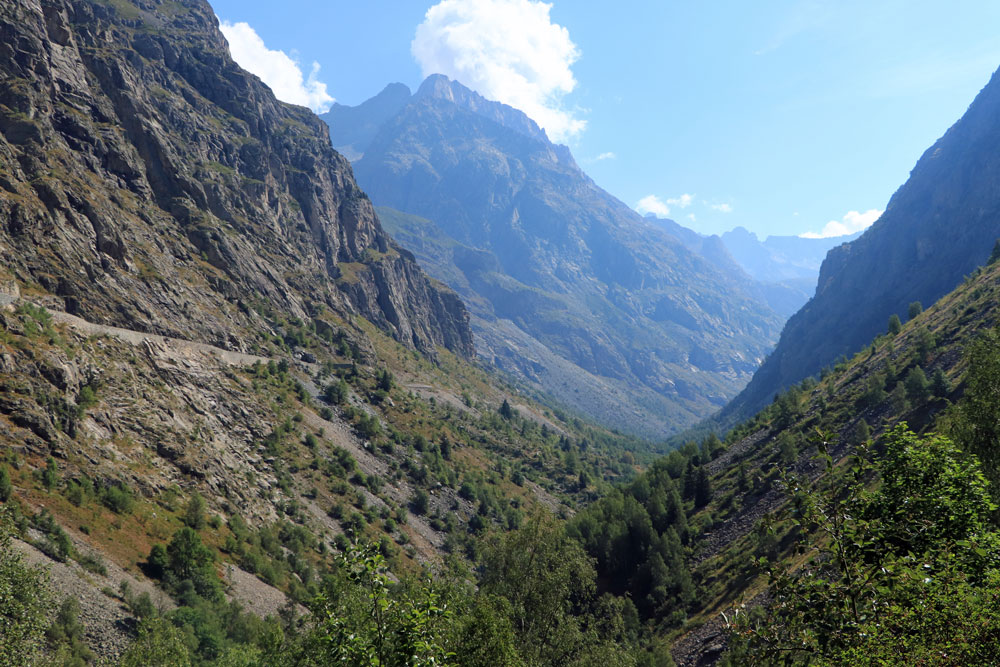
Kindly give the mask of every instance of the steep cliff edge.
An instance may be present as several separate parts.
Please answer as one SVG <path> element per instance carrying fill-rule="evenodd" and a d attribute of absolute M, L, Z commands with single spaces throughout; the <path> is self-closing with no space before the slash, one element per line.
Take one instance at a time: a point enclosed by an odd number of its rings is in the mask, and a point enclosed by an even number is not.
<path fill-rule="evenodd" d="M 780 391 L 845 355 L 851 355 L 884 330 L 892 313 L 904 318 L 910 302 L 932 303 L 951 290 L 986 259 L 1000 234 L 1000 153 L 1000 72 L 994 74 L 963 116 L 919 160 L 906 183 L 893 195 L 880 219 L 859 239 L 832 249 L 822 265 L 815 297 L 788 321 L 777 347 L 744 390 L 723 412 L 723 419 L 733 420 L 752 414 Z"/>
<path fill-rule="evenodd" d="M 0 6 L 0 255 L 24 289 L 58 297 L 69 311 L 93 321 L 213 343 L 232 349 L 252 349 L 268 329 L 256 311 L 273 307 L 294 318 L 308 318 L 327 307 L 342 316 L 356 312 L 388 330 L 405 345 L 433 353 L 436 344 L 470 356 L 473 346 L 465 309 L 455 294 L 433 287 L 410 256 L 385 234 L 366 195 L 355 184 L 349 163 L 330 147 L 325 126 L 309 110 L 278 102 L 268 88 L 233 62 L 210 6 L 201 0 L 161 1 L 16 0 Z"/>

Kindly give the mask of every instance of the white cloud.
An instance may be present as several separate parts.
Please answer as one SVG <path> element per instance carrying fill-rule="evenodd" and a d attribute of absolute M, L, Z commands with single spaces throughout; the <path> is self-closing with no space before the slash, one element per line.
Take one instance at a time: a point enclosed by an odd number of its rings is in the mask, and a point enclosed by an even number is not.
<path fill-rule="evenodd" d="M 693 203 L 693 195 L 689 194 L 683 194 L 677 197 L 668 198 L 665 202 L 657 196 L 651 194 L 641 199 L 636 205 L 635 210 L 643 215 L 651 213 L 659 217 L 667 217 L 670 213 L 671 207 L 686 208 Z"/>
<path fill-rule="evenodd" d="M 676 206 L 683 209 L 689 207 L 693 202 L 693 195 L 687 194 L 683 194 L 676 198 L 672 198 L 668 199 L 666 203 L 671 206 Z"/>
<path fill-rule="evenodd" d="M 713 210 L 718 211 L 724 213 L 730 213 L 733 211 L 733 207 L 727 203 L 723 203 L 719 204 L 711 204 L 710 207 Z"/>
<path fill-rule="evenodd" d="M 580 57 L 580 52 L 572 41 L 566 28 L 552 22 L 549 13 L 553 5 L 533 0 L 442 0 L 428 10 L 411 44 L 411 51 L 426 76 L 436 73 L 444 74 L 474 89 L 484 96 L 510 105 L 523 111 L 543 128 L 554 141 L 564 141 L 580 133 L 587 124 L 562 106 L 562 99 L 577 86 L 570 66 Z"/>
<path fill-rule="evenodd" d="M 271 88 L 277 98 L 283 101 L 308 107 L 319 113 L 327 111 L 335 100 L 327 92 L 327 85 L 318 80 L 320 65 L 313 61 L 309 76 L 305 78 L 298 62 L 283 51 L 268 49 L 261 38 L 249 24 L 241 22 L 235 24 L 223 21 L 219 27 L 229 43 L 232 57 L 240 66 L 259 77 L 263 82 Z"/>
<path fill-rule="evenodd" d="M 875 208 L 864 212 L 850 211 L 844 215 L 841 220 L 832 220 L 827 223 L 820 232 L 809 232 L 799 235 L 804 238 L 830 238 L 852 234 L 870 227 L 884 212 Z"/>
<path fill-rule="evenodd" d="M 618 158 L 614 152 L 606 152 L 601 154 L 594 158 L 594 162 L 599 162 L 605 160 L 614 159 Z"/>
<path fill-rule="evenodd" d="M 643 215 L 651 213 L 659 217 L 665 217 L 669 215 L 670 211 L 669 207 L 655 195 L 650 194 L 639 200 L 635 208 L 637 212 Z"/>
<path fill-rule="evenodd" d="M 696 222 L 697 219 L 695 214 L 691 213 L 693 214 L 688 214 L 687 218 L 692 222 Z"/>

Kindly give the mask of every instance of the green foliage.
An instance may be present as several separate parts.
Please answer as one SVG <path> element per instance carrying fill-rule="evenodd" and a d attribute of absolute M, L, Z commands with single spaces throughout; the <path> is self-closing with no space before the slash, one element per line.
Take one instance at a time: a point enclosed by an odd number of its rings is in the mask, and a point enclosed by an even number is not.
<path fill-rule="evenodd" d="M 34 655 L 42 643 L 50 601 L 46 573 L 40 569 L 28 567 L 19 553 L 12 548 L 11 542 L 12 538 L 11 519 L 9 512 L 5 510 L 0 513 L 0 655 L 5 666 L 18 667 L 32 664 Z"/>
<path fill-rule="evenodd" d="M 866 391 L 856 400 L 856 409 L 863 410 L 874 408 L 887 398 L 888 395 L 884 388 L 886 377 L 881 375 L 873 375 L 870 379 Z"/>
<path fill-rule="evenodd" d="M 908 319 L 911 320 L 915 318 L 920 315 L 923 311 L 923 307 L 920 301 L 915 301 L 909 304 L 908 311 Z"/>
<path fill-rule="evenodd" d="M 682 542 L 688 535 L 687 518 L 681 496 L 671 474 L 669 457 L 654 464 L 648 472 L 628 486 L 614 491 L 576 515 L 567 529 L 596 560 L 597 570 L 606 590 L 617 595 L 629 595 L 643 618 L 666 618 L 668 623 L 677 623 L 683 620 L 685 610 L 695 597 L 696 590 L 687 567 Z M 689 468 L 692 499 L 697 495 L 698 471 L 692 464 Z"/>
<path fill-rule="evenodd" d="M 540 514 L 534 516 L 518 530 L 490 536 L 482 546 L 480 597 L 490 601 L 493 610 L 504 610 L 504 619 L 486 618 L 489 628 L 477 628 L 473 622 L 466 626 L 467 636 L 488 632 L 499 639 L 508 635 L 504 624 L 509 621 L 517 640 L 516 649 L 522 663 L 528 665 L 563 665 L 586 664 L 588 660 L 599 655 L 606 665 L 635 664 L 628 652 L 615 641 L 612 632 L 602 632 L 597 626 L 598 608 L 593 564 L 576 540 L 570 538 L 562 527 L 549 517 Z M 613 622 L 616 615 L 607 613 L 608 621 Z"/>
<path fill-rule="evenodd" d="M 898 315 L 894 313 L 890 317 L 888 321 L 888 325 L 887 330 L 890 335 L 894 336 L 900 333 L 902 328 L 902 324 L 900 319 Z"/>
<path fill-rule="evenodd" d="M 996 263 L 1000 258 L 1000 239 L 997 239 L 992 250 L 989 259 L 988 257 L 987 265 L 992 265 Z"/>
<path fill-rule="evenodd" d="M 987 482 L 977 461 L 963 456 L 960 449 L 949 439 L 935 434 L 921 440 L 901 425 L 891 431 L 885 438 L 886 451 L 878 466 L 882 484 L 878 493 L 866 503 L 866 517 L 878 521 L 883 547 L 890 545 L 901 555 L 906 553 L 921 554 L 939 544 L 981 534 L 986 529 L 990 513 L 995 507 L 990 498 Z"/>
<path fill-rule="evenodd" d="M 338 382 L 329 384 L 324 390 L 324 399 L 329 403 L 335 405 L 341 405 L 345 403 L 349 394 L 349 387 L 346 381 L 341 378 Z"/>
<path fill-rule="evenodd" d="M 124 654 L 121 661 L 121 667 L 148 667 L 152 665 L 169 665 L 173 667 L 190 667 L 192 664 L 190 652 L 185 643 L 181 631 L 163 618 L 150 618 L 140 625 L 137 639 Z"/>
<path fill-rule="evenodd" d="M 13 484 L 6 466 L 0 465 L 0 502 L 7 502 L 13 493 Z"/>
<path fill-rule="evenodd" d="M 205 510 L 206 504 L 204 499 L 199 493 L 195 492 L 191 497 L 186 507 L 183 519 L 186 526 L 195 530 L 199 530 L 204 528 L 206 522 L 205 515 Z"/>
<path fill-rule="evenodd" d="M 386 392 L 390 392 L 394 385 L 394 378 L 391 372 L 386 369 L 382 369 L 376 373 L 376 389 Z"/>
<path fill-rule="evenodd" d="M 58 487 L 60 481 L 60 477 L 58 473 L 58 466 L 53 457 L 49 456 L 46 462 L 46 467 L 42 474 L 42 484 L 46 490 L 51 491 Z"/>
<path fill-rule="evenodd" d="M 995 489 L 1000 489 L 1000 414 L 1000 334 L 994 329 L 984 333 L 969 345 L 965 355 L 968 365 L 965 381 L 966 389 L 952 428 L 952 434 L 964 449 L 977 455 L 982 463 L 985 472 Z"/>
<path fill-rule="evenodd" d="M 940 643 L 955 647 L 954 656 L 980 656 L 992 649 L 989 638 L 1000 628 L 1000 613 L 987 609 L 997 595 L 990 586 L 998 577 L 1000 535 L 988 531 L 988 517 L 995 507 L 987 494 L 987 484 L 975 460 L 966 458 L 952 442 L 940 435 L 921 439 L 900 425 L 886 437 L 886 453 L 877 465 L 872 464 L 864 447 L 849 471 L 848 487 L 827 491 L 789 479 L 786 486 L 792 497 L 796 550 L 813 556 L 799 571 L 780 564 L 768 564 L 772 602 L 764 617 L 748 615 L 739 608 L 730 620 L 734 650 L 740 664 L 896 664 L 894 660 L 869 662 L 868 655 L 941 657 L 928 637 L 943 638 L 956 618 L 956 609 L 987 611 L 977 621 L 959 620 L 959 631 Z M 982 664 L 978 662 L 951 661 L 951 652 L 947 661 L 931 660 L 933 664 Z M 876 492 L 867 490 L 873 478 L 882 480 Z M 973 627 L 985 621 L 987 629 Z"/>
<path fill-rule="evenodd" d="M 78 412 L 78 416 L 82 417 L 86 410 L 96 405 L 97 401 L 96 393 L 94 387 L 88 384 L 81 387 L 76 399 Z"/>
<path fill-rule="evenodd" d="M 47 641 L 50 652 L 55 654 L 55 662 L 62 667 L 83 667 L 94 660 L 94 656 L 83 640 L 84 628 L 79 619 L 80 608 L 79 603 L 74 597 L 68 597 L 63 602 L 54 620 L 46 632 Z"/>
<path fill-rule="evenodd" d="M 909 400 L 917 404 L 925 402 L 930 396 L 930 383 L 927 379 L 923 369 L 919 366 L 915 366 L 909 371 L 904 382 L 906 394 Z"/>
<path fill-rule="evenodd" d="M 425 515 L 429 508 L 429 497 L 427 492 L 422 489 L 417 489 L 410 501 L 410 509 L 414 514 L 421 515 Z"/>
<path fill-rule="evenodd" d="M 203 544 L 197 532 L 186 526 L 177 531 L 165 549 L 160 545 L 154 545 L 147 560 L 150 575 L 161 577 L 168 589 L 176 595 L 182 595 L 190 589 L 197 595 L 208 600 L 218 600 L 221 596 L 221 585 L 214 567 L 214 552 Z"/>
<path fill-rule="evenodd" d="M 508 400 L 505 398 L 502 403 L 499 412 L 500 416 L 507 420 L 511 420 L 514 416 L 514 411 Z"/>
<path fill-rule="evenodd" d="M 102 487 L 99 493 L 101 502 L 107 507 L 117 514 L 130 514 L 134 506 L 134 499 L 130 490 L 123 484 L 113 482 Z"/>
<path fill-rule="evenodd" d="M 375 546 L 350 550 L 339 558 L 339 575 L 327 581 L 326 592 L 316 600 L 313 611 L 319 621 L 305 652 L 312 664 L 334 664 L 358 667 L 378 666 L 382 667 L 439 666 L 451 664 L 454 656 L 443 648 L 447 626 L 451 613 L 441 602 L 439 593 L 429 584 L 414 589 L 393 586 L 386 571 L 384 558 Z"/>

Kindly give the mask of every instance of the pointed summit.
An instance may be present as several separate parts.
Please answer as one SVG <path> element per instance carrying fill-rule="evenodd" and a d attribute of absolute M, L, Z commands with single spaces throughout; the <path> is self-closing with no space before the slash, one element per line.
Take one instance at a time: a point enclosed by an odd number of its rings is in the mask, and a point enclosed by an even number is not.
<path fill-rule="evenodd" d="M 432 74 L 424 80 L 414 97 L 415 100 L 433 99 L 446 101 L 484 117 L 510 129 L 547 144 L 551 143 L 544 130 L 533 120 L 520 110 L 506 104 L 489 100 L 460 83 L 441 74 Z"/>

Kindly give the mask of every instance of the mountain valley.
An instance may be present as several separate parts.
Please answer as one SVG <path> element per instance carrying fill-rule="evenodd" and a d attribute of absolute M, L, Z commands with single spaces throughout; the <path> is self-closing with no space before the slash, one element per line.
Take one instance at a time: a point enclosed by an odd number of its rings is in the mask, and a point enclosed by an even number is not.
<path fill-rule="evenodd" d="M 660 226 L 650 223 L 597 186 L 579 169 L 567 147 L 550 143 L 544 132 L 521 112 L 483 98 L 456 82 L 433 75 L 411 96 L 397 83 L 359 107 L 336 106 L 322 118 L 330 125 L 333 145 L 353 156 L 355 172 L 376 205 L 399 212 L 385 215 L 395 236 L 405 242 L 431 274 L 457 291 L 469 303 L 480 357 L 508 372 L 525 386 L 609 426 L 651 439 L 662 438 L 721 407 L 745 382 L 773 341 L 781 320 L 755 285 L 746 288 L 746 275 L 734 264 L 721 266 L 689 248 Z"/>
<path fill-rule="evenodd" d="M 335 105 L 321 116 L 286 101 L 235 61 L 219 20 L 206 0 L 14 0 L 0 5 L 0 578 L 0 666 L 427 667 L 637 667 L 878 664 L 993 665 L 1000 628 L 1000 456 L 1000 226 L 997 222 L 998 73 L 951 129 L 925 153 L 877 222 L 860 236 L 815 239 L 750 233 L 700 234 L 665 217 L 642 216 L 599 187 L 529 116 L 442 75 L 430 75 L 415 93 L 398 83 L 358 106 Z"/>

